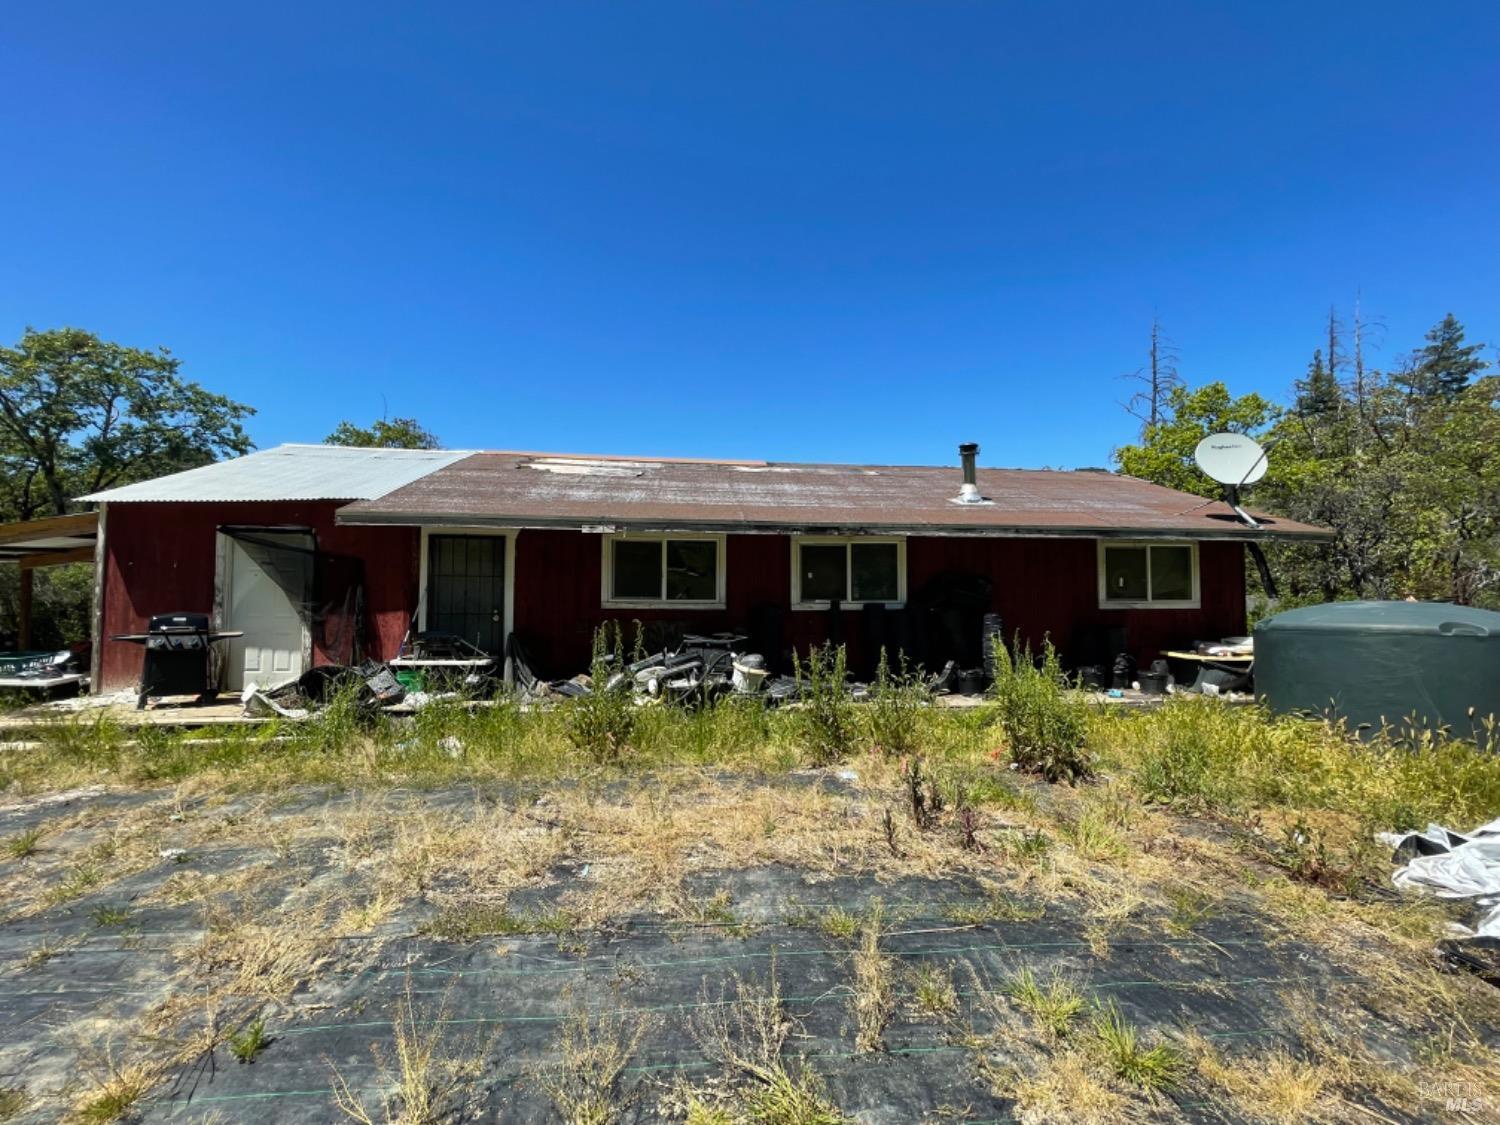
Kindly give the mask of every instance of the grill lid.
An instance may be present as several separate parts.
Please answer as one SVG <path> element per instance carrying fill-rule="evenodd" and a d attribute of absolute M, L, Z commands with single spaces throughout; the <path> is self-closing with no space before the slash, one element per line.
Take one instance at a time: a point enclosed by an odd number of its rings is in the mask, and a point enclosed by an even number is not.
<path fill-rule="evenodd" d="M 182 633 L 186 632 L 205 633 L 210 630 L 210 615 L 206 613 L 190 612 L 180 612 L 154 615 L 149 620 L 148 633 Z"/>

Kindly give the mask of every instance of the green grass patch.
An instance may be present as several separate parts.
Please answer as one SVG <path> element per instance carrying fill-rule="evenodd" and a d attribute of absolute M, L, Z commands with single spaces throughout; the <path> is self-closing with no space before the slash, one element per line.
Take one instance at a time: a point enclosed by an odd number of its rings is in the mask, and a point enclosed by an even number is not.
<path fill-rule="evenodd" d="M 420 932 L 445 940 L 465 942 L 487 937 L 545 934 L 559 936 L 575 932 L 579 926 L 576 915 L 561 909 L 533 910 L 513 912 L 505 905 L 473 903 L 445 907 L 430 921 L 420 928 Z"/>

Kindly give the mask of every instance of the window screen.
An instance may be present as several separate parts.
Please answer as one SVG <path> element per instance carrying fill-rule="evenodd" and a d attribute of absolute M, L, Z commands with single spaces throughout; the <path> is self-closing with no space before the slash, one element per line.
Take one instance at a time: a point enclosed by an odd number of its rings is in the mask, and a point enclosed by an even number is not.
<path fill-rule="evenodd" d="M 1105 599 L 1119 601 L 1143 601 L 1148 599 L 1147 552 L 1145 548 L 1130 546 L 1105 547 Z"/>
<path fill-rule="evenodd" d="M 713 601 L 717 599 L 718 544 L 712 541 L 694 540 L 668 540 L 666 544 L 666 600 Z"/>
<path fill-rule="evenodd" d="M 843 544 L 800 544 L 799 548 L 800 570 L 800 597 L 803 602 L 849 600 L 846 587 L 847 571 L 847 546 Z"/>
<path fill-rule="evenodd" d="M 897 543 L 852 543 L 850 549 L 852 601 L 892 602 L 899 599 L 899 556 Z"/>
<path fill-rule="evenodd" d="M 1192 551 L 1189 546 L 1154 546 L 1150 548 L 1151 601 L 1189 601 L 1193 598 L 1192 564 Z"/>
<path fill-rule="evenodd" d="M 612 597 L 619 599 L 657 600 L 661 598 L 663 544 L 659 541 L 639 541 L 619 540 L 612 544 Z"/>

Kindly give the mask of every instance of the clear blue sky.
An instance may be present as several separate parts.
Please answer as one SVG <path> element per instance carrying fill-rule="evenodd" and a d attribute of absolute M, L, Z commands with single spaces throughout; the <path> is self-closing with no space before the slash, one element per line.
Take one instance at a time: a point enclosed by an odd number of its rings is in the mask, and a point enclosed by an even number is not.
<path fill-rule="evenodd" d="M 0 337 L 12 342 L 25 326 L 80 325 L 125 343 L 172 347 L 194 379 L 257 406 L 255 441 L 318 440 L 340 419 L 414 414 L 452 446 L 951 463 L 958 440 L 980 440 L 989 465 L 1092 465 L 1133 433 L 1118 375 L 1141 364 L 1153 310 L 1178 344 L 1185 376 L 1280 394 L 1305 367 L 1331 302 L 1347 317 L 1356 295 L 1385 328 L 1387 361 L 1451 309 L 1478 339 L 1500 344 L 1500 4 L 1462 4 L 863 2 L 381 4 L 50 3 L 10 5 L 0 37 L 5 175 L 0 176 Z"/>

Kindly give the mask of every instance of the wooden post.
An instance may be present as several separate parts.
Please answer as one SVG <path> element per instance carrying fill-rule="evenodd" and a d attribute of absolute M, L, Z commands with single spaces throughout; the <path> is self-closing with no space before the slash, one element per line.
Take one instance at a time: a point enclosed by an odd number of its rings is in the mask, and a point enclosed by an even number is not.
<path fill-rule="evenodd" d="M 20 569 L 19 578 L 19 596 L 18 615 L 19 619 L 18 640 L 18 648 L 23 651 L 28 650 L 31 644 L 31 626 L 34 570 L 28 567 Z"/>

